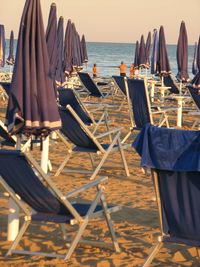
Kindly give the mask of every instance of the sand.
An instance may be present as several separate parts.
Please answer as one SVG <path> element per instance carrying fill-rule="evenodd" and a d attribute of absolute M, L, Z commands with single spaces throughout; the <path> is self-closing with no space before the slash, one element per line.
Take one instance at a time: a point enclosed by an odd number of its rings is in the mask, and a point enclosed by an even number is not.
<path fill-rule="evenodd" d="M 0 199 L 0 266 L 19 266 L 23 267 L 28 266 L 92 266 L 102 267 L 119 266 L 141 266 L 150 251 L 151 246 L 156 243 L 157 237 L 159 234 L 159 225 L 157 208 L 154 191 L 150 174 L 145 175 L 140 168 L 140 158 L 131 146 L 125 153 L 130 172 L 130 177 L 126 177 L 125 172 L 122 168 L 120 154 L 116 153 L 109 157 L 106 166 L 100 174 L 109 177 L 105 185 L 105 193 L 108 204 L 122 205 L 122 209 L 112 215 L 114 226 L 118 239 L 121 251 L 119 254 L 109 250 L 90 247 L 78 247 L 73 254 L 70 261 L 67 263 L 60 259 L 53 259 L 36 256 L 12 255 L 5 259 L 4 256 L 11 243 L 7 241 L 7 222 L 8 204 L 7 199 Z M 34 223 L 30 227 L 20 244 L 26 248 L 35 251 L 56 252 L 65 253 L 66 249 L 62 237 L 60 229 L 57 225 L 51 224 L 38 224 Z M 168 245 L 163 248 L 153 261 L 152 266 L 200 266 L 195 249 L 177 245 Z M 65 194 L 74 188 L 89 182 L 88 176 L 79 174 L 68 174 L 63 172 L 57 177 L 52 177 L 53 181 Z M 123 126 L 122 137 L 128 132 L 130 122 L 126 105 L 119 113 L 112 109 L 109 113 L 112 120 L 111 125 L 113 127 Z M 50 158 L 53 168 L 53 174 L 61 162 L 66 152 L 65 146 L 58 140 L 50 146 Z M 105 236 L 106 240 L 109 240 L 107 228 L 105 221 L 92 221 L 84 233 L 95 238 Z M 76 155 L 70 162 L 70 167 L 75 163 L 85 167 L 89 167 L 89 163 L 84 156 L 80 156 Z M 94 195 L 94 189 L 81 195 L 79 199 L 89 201 Z M 1 100 L 0 105 L 0 110 L 1 120 L 4 116 L 6 102 Z M 32 152 L 35 158 L 40 159 L 40 152 L 38 148 L 34 148 Z M 184 122 L 185 128 L 191 125 L 190 119 L 185 119 Z M 170 117 L 171 124 L 175 123 L 175 117 Z M 133 140 L 132 136 L 129 140 L 131 144 Z"/>

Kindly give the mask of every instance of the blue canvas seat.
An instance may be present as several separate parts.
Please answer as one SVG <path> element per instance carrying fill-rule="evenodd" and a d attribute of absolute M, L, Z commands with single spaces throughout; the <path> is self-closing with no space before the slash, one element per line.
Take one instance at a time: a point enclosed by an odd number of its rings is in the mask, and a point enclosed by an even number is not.
<path fill-rule="evenodd" d="M 103 189 L 101 185 L 102 182 L 108 178 L 102 177 L 98 179 L 72 191 L 65 195 L 55 186 L 49 176 L 45 175 L 40 167 L 30 154 L 24 154 L 19 151 L 13 150 L 0 150 L 0 183 L 18 205 L 21 210 L 23 222 L 22 226 L 16 238 L 12 244 L 6 255 L 7 256 L 14 253 L 21 254 L 26 254 L 39 255 L 51 257 L 61 257 L 67 260 L 70 258 L 74 250 L 80 241 L 88 222 L 95 218 L 105 216 L 112 239 L 113 243 L 109 243 L 109 245 L 117 251 L 119 251 L 119 247 L 114 232 L 111 219 L 109 214 L 114 211 L 119 210 L 119 207 L 108 207 L 104 198 Z M 78 225 L 78 229 L 73 239 L 70 243 L 69 248 L 65 256 L 53 253 L 47 253 L 19 250 L 15 250 L 25 232 L 32 221 L 39 222 L 39 224 L 46 222 L 69 225 Z M 68 199 L 78 195 L 80 193 L 93 187 L 97 189 L 96 193 L 94 196 L 94 200 L 89 203 L 76 203 L 72 204 Z M 88 244 L 93 245 L 91 239 Z M 39 176 L 34 173 L 36 169 Z M 95 240 L 95 244 L 97 244 L 98 240 Z"/>
<path fill-rule="evenodd" d="M 146 167 L 151 169 L 152 173 L 153 182 L 155 189 L 158 207 L 160 225 L 161 229 L 161 234 L 158 238 L 158 242 L 153 249 L 143 266 L 148 266 L 151 262 L 161 247 L 166 243 L 178 243 L 198 247 L 200 246 L 200 161 L 200 131 L 192 131 L 172 129 L 162 128 L 146 124 L 134 142 L 133 146 L 141 157 L 141 166 Z"/>
<path fill-rule="evenodd" d="M 200 120 L 200 93 L 199 88 L 196 88 L 191 85 L 188 85 L 187 88 L 189 91 L 192 101 L 193 102 L 195 106 L 195 110 L 190 111 L 188 114 L 189 115 L 195 117 L 196 117 L 196 118 L 192 126 L 192 130 L 193 129 L 197 126 L 199 130 Z M 191 104 L 190 107 L 191 109 Z"/>
<path fill-rule="evenodd" d="M 87 89 L 91 96 L 99 98 L 103 98 L 114 95 L 113 94 L 111 90 L 110 90 L 106 92 L 102 92 L 101 90 L 96 84 L 93 80 L 88 73 L 84 72 L 78 72 L 78 75 L 83 86 Z"/>
<path fill-rule="evenodd" d="M 124 149 L 128 147 L 127 145 L 122 145 L 120 137 L 121 134 L 120 129 L 114 129 L 104 133 L 98 135 L 94 135 L 86 126 L 70 105 L 68 104 L 66 108 L 60 107 L 59 108 L 60 115 L 62 123 L 61 131 L 62 135 L 59 135 L 67 147 L 67 156 L 61 164 L 55 174 L 55 176 L 59 175 L 73 154 L 79 152 L 85 153 L 89 154 L 91 161 L 93 170 L 88 172 L 91 173 L 91 180 L 95 178 L 109 155 L 114 152 L 120 152 L 124 168 L 127 176 L 129 176 L 129 172 L 124 153 Z M 112 141 L 108 144 L 100 143 L 99 139 L 106 137 L 112 135 L 113 137 Z M 101 157 L 99 162 L 95 164 L 93 157 L 95 154 Z M 85 170 L 73 170 L 76 172 L 85 172 Z M 66 140 L 68 139 L 71 143 L 71 144 Z M 66 171 L 74 171 L 68 169 Z"/>
<path fill-rule="evenodd" d="M 171 112 L 177 111 L 177 108 L 171 108 L 151 107 L 151 106 L 148 89 L 147 88 L 147 84 L 146 80 L 142 79 L 126 79 L 125 77 L 125 83 L 128 101 L 130 117 L 131 125 L 130 130 L 126 136 L 124 138 L 122 142 L 124 143 L 127 140 L 134 130 L 141 130 L 143 126 L 147 123 L 149 123 L 153 125 L 156 124 L 160 127 L 164 125 L 168 126 L 169 127 L 168 115 L 170 111 Z M 154 123 L 154 118 L 155 114 L 160 116 L 158 122 Z"/>
<path fill-rule="evenodd" d="M 169 90 L 170 93 L 173 94 L 178 94 L 180 93 L 178 85 L 176 84 L 171 75 L 165 75 L 167 76 L 163 76 L 163 82 L 166 87 L 170 87 Z"/>

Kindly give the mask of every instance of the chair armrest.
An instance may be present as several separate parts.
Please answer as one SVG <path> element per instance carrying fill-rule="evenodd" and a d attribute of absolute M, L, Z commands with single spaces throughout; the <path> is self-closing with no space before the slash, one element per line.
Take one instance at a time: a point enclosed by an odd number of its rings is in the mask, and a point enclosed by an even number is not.
<path fill-rule="evenodd" d="M 107 176 L 103 176 L 91 182 L 76 189 L 66 194 L 65 195 L 66 198 L 74 197 L 73 196 L 78 194 L 94 186 L 96 186 L 100 183 L 103 182 L 109 178 Z"/>

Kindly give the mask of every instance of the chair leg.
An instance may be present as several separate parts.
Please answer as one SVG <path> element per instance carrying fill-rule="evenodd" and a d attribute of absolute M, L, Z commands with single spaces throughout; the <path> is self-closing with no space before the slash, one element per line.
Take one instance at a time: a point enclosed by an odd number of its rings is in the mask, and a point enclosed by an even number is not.
<path fill-rule="evenodd" d="M 103 207 L 106 220 L 111 236 L 113 243 L 114 248 L 116 252 L 120 252 L 119 244 L 118 243 L 115 233 L 113 225 L 110 214 L 108 211 L 108 209 L 107 204 L 105 200 L 105 196 L 102 194 L 101 198 L 101 202 Z"/>
<path fill-rule="evenodd" d="M 123 145 L 125 143 L 128 138 L 129 138 L 132 133 L 132 129 L 130 129 L 130 130 L 126 136 L 125 136 L 121 142 Z"/>
<path fill-rule="evenodd" d="M 118 139 L 118 143 L 121 156 L 124 167 L 127 177 L 131 176 L 130 175 L 126 159 L 124 153 L 123 147 L 122 147 L 120 139 Z"/>
<path fill-rule="evenodd" d="M 158 243 L 153 247 L 151 252 L 150 254 L 143 265 L 143 267 L 145 267 L 149 266 L 152 261 L 163 245 L 163 242 L 162 241 L 158 241 Z"/>
<path fill-rule="evenodd" d="M 5 256 L 7 257 L 8 256 L 11 254 L 12 254 L 12 252 L 16 247 L 21 239 L 23 235 L 27 229 L 31 221 L 24 221 L 24 222 L 17 236 L 9 249 Z"/>
<path fill-rule="evenodd" d="M 64 160 L 59 167 L 54 176 L 58 176 L 64 168 L 67 163 L 69 160 L 71 156 L 71 152 Z"/>

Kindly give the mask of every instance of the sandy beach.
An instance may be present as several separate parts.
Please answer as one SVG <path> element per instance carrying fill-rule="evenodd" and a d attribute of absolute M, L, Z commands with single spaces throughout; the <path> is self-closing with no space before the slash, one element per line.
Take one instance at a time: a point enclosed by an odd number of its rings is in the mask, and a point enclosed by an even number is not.
<path fill-rule="evenodd" d="M 99 267 L 120 266 L 141 266 L 150 251 L 151 246 L 156 243 L 157 237 L 159 234 L 159 226 L 157 208 L 154 191 L 150 174 L 144 175 L 140 167 L 140 158 L 131 146 L 125 153 L 130 172 L 130 177 L 126 177 L 125 172 L 122 167 L 119 153 L 115 153 L 114 156 L 109 157 L 107 164 L 100 174 L 108 176 L 108 180 L 105 184 L 105 194 L 108 203 L 114 205 L 121 205 L 122 209 L 112 215 L 114 226 L 118 239 L 121 251 L 119 254 L 109 250 L 90 247 L 78 247 L 73 254 L 70 261 L 66 263 L 62 260 L 58 259 L 53 259 L 36 256 L 13 255 L 5 259 L 4 256 L 11 243 L 7 241 L 7 222 L 8 204 L 7 199 L 0 199 L 0 219 L 1 223 L 0 240 L 0 266 L 63 266 L 95 266 Z M 63 253 L 66 251 L 59 226 L 52 224 L 39 224 L 33 223 L 21 241 L 21 243 L 25 248 L 34 251 L 49 251 Z M 153 262 L 151 266 L 199 266 L 196 249 L 175 245 L 164 246 Z M 69 174 L 63 172 L 57 177 L 51 176 L 56 185 L 65 193 L 66 193 L 79 186 L 89 182 L 88 176 L 81 174 Z M 123 126 L 122 135 L 123 137 L 128 131 L 130 123 L 126 105 L 121 112 L 117 112 L 113 108 L 109 113 L 112 127 L 116 127 Z M 50 146 L 50 158 L 53 168 L 52 176 L 66 153 L 65 147 L 61 141 L 58 140 Z M 85 234 L 95 238 L 104 237 L 108 240 L 107 227 L 105 221 L 95 221 L 86 229 Z M 90 163 L 83 157 L 76 155 L 76 157 L 70 161 L 70 164 L 76 163 L 81 166 L 88 167 Z M 90 201 L 94 194 L 93 189 L 81 195 L 78 200 Z M 6 102 L 1 100 L 0 104 L 1 120 L 5 115 Z M 35 158 L 40 160 L 40 153 L 39 148 L 34 148 L 32 152 Z M 172 116 L 171 121 L 173 125 L 176 118 Z M 183 125 L 189 126 L 189 120 Z M 130 144 L 133 138 L 129 138 Z M 118 105 L 120 101 L 118 98 Z"/>

